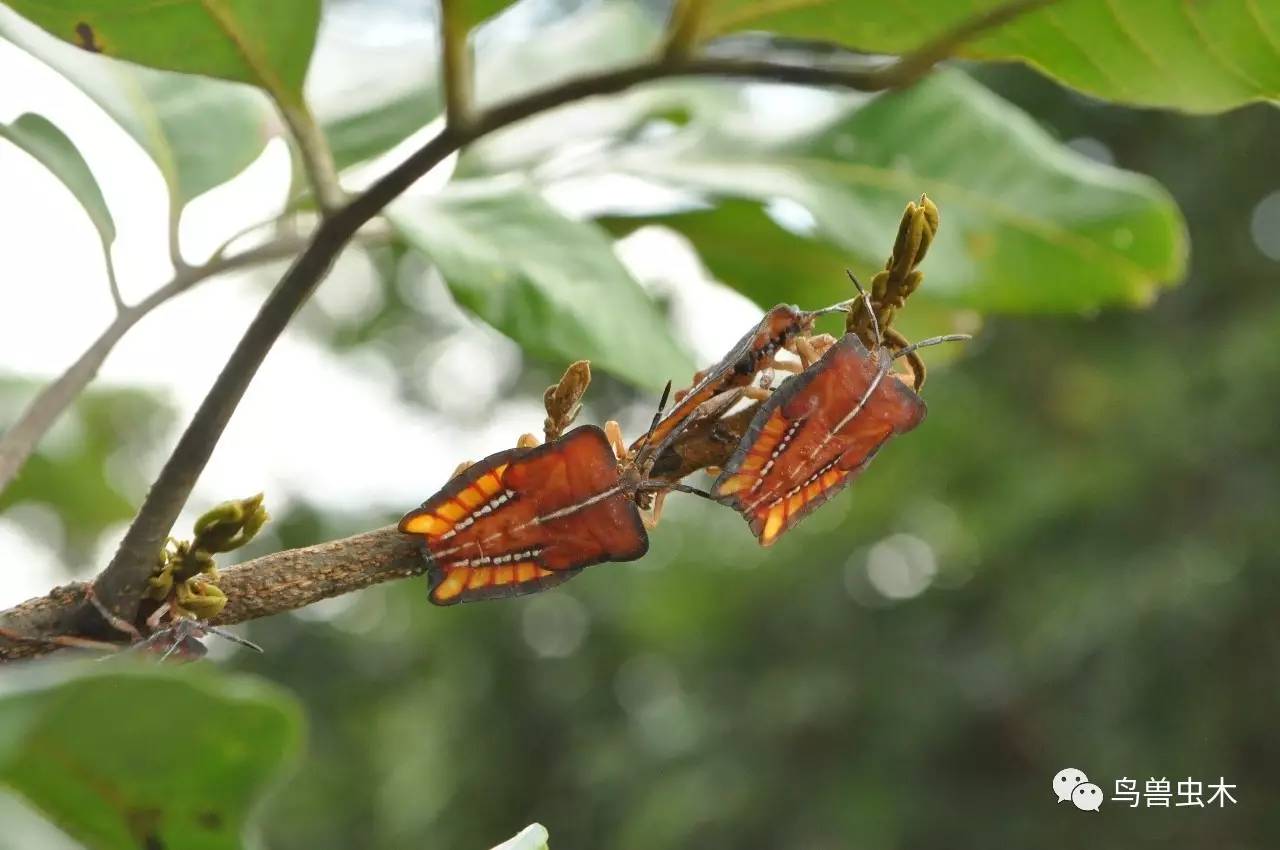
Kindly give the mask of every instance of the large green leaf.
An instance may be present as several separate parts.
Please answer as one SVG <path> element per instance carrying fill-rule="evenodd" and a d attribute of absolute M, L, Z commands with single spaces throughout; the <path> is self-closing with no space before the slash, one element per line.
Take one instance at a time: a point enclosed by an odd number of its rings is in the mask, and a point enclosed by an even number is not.
<path fill-rule="evenodd" d="M 843 99 L 832 113 L 815 101 L 801 121 L 755 112 L 744 98 L 741 119 L 712 126 L 697 121 L 663 140 L 635 144 L 616 153 L 604 167 L 723 197 L 771 202 L 782 198 L 804 208 L 813 220 L 793 223 L 793 229 L 833 244 L 864 265 L 882 263 L 904 204 L 924 192 L 942 209 L 943 226 L 928 261 L 931 294 L 957 306 L 1013 312 L 1080 310 L 1113 303 L 1143 304 L 1182 274 L 1186 255 L 1183 225 L 1175 205 L 1153 180 L 1089 161 L 1056 143 L 1024 114 L 959 73 L 941 74 L 906 92 L 874 99 L 862 106 Z"/>
<path fill-rule="evenodd" d="M 237 175 L 260 154 L 269 139 L 280 133 L 280 121 L 261 94 L 243 86 L 191 76 L 172 75 L 118 62 L 107 61 L 54 40 L 0 8 L 0 37 L 9 41 L 64 76 L 93 100 L 147 152 L 164 176 L 177 214 L 187 201 Z"/>
<path fill-rule="evenodd" d="M 585 358 L 601 368 L 644 388 L 659 388 L 669 379 L 679 381 L 692 371 L 692 363 L 672 336 L 662 314 L 614 255 L 609 237 L 596 225 L 568 219 L 526 186 L 454 184 L 445 195 L 403 202 L 392 209 L 392 220 L 411 243 L 438 268 L 458 302 L 533 354 L 559 363 Z"/>
<path fill-rule="evenodd" d="M 1258 99 L 1280 99 L 1280 3 L 1257 0 L 1216 0 L 1207 3 L 1184 0 L 1062 0 L 1027 14 L 962 48 L 963 57 L 992 60 L 1021 59 L 1068 85 L 1111 101 L 1205 112 L 1221 111 Z M 861 50 L 902 54 L 973 16 L 1004 4 L 1005 0 L 915 0 L 854 4 L 833 0 L 791 3 L 768 0 L 710 0 L 703 36 L 743 30 L 762 30 L 793 37 L 837 42 Z"/>
<path fill-rule="evenodd" d="M 67 187 L 82 205 L 98 232 L 109 264 L 110 260 L 109 248 L 116 234 L 114 221 L 92 171 L 74 144 L 58 127 L 42 116 L 32 113 L 25 113 L 7 125 L 0 122 L 0 137 L 8 140 L 36 159 Z"/>
<path fill-rule="evenodd" d="M 93 673 L 52 685 L 42 684 L 0 697 L 0 781 L 24 796 L 72 836 L 97 850 L 134 850 L 155 848 L 209 850 L 240 848 L 248 811 L 300 748 L 300 716 L 295 702 L 261 680 L 191 669 L 117 669 L 110 673 L 97 666 Z"/>
<path fill-rule="evenodd" d="M 320 19 L 321 0 L 173 0 L 163 3 L 143 0 L 5 0 L 9 6 L 50 33 L 85 50 L 160 69 L 204 75 L 259 86 L 282 103 L 301 104 L 303 86 Z"/>

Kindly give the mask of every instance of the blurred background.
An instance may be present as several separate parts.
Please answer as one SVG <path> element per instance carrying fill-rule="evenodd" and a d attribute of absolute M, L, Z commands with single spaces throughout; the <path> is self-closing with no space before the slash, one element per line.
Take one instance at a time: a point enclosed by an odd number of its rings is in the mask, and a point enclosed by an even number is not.
<path fill-rule="evenodd" d="M 246 627 L 263 656 L 211 646 L 217 662 L 262 675 L 299 695 L 309 719 L 306 761 L 264 811 L 264 842 L 273 848 L 487 847 L 535 820 L 548 826 L 554 848 L 907 848 L 1080 845 L 1263 848 L 1280 842 L 1279 574 L 1273 537 L 1280 496 L 1280 288 L 1280 112 L 1261 103 L 1209 118 L 1105 105 L 1011 65 L 965 68 L 1078 156 L 1153 177 L 1172 194 L 1186 219 L 1192 255 L 1184 284 L 1147 297 L 1149 307 L 1021 311 L 924 297 L 902 326 L 913 336 L 971 328 L 973 344 L 932 350 L 926 424 L 888 446 L 857 484 L 767 551 L 758 548 L 739 516 L 696 500 L 672 498 L 643 561 L 597 566 L 556 591 L 510 601 L 434 609 L 420 580 L 379 587 Z M 540 394 L 570 358 L 529 352 L 459 308 L 430 262 L 394 239 L 347 255 L 271 356 L 236 415 L 179 528 L 211 503 L 265 489 L 274 520 L 243 558 L 344 536 L 391 522 L 439 488 L 456 462 L 502 449 L 541 425 Z M 207 283 L 150 316 L 117 347 L 99 379 L 0 500 L 0 603 L 6 606 L 101 568 L 161 462 L 280 268 Z M 662 363 L 711 363 L 774 301 L 817 307 L 843 292 L 842 265 L 872 270 L 876 258 L 814 246 L 813 261 L 773 256 L 774 266 L 733 248 L 718 262 L 646 217 L 675 191 L 581 168 L 543 157 L 557 208 L 598 219 L 621 239 L 615 253 L 668 319 L 681 351 Z M 59 185 L 14 150 L 0 147 L 0 425 L 74 358 L 109 319 L 111 306 L 92 230 Z M 164 282 L 165 194 L 148 161 L 68 83 L 12 49 L 2 49 L 0 73 L 24 83 L 0 95 L 3 119 L 38 104 L 78 139 L 113 205 L 120 232 L 114 251 L 127 299 Z M 404 80 L 431 67 L 433 23 L 412 2 L 331 2 L 310 84 L 315 100 L 338 115 L 369 79 Z M 629 7 L 622 28 L 597 27 L 603 4 L 540 3 L 494 30 L 493 41 L 535 38 L 539 48 L 493 78 L 543 77 L 582 27 L 616 56 L 645 41 L 646 9 Z M 183 250 L 204 254 L 246 221 L 275 214 L 289 185 L 288 155 L 273 141 L 242 176 L 196 200 L 183 215 Z M 1117 778 L 1227 781 L 1239 803 L 1223 808 L 1130 809 L 1110 800 L 1096 816 L 1055 803 L 1050 780 L 1063 767 L 1080 768 L 1112 798 Z M 582 422 L 621 418 L 628 435 L 640 431 L 656 396 L 597 369 Z M 67 846 L 14 798 L 2 798 L 0 847 Z M 925 183 L 887 199 L 882 217 L 858 223 L 887 255 L 902 205 L 923 191 L 938 199 L 945 231 L 959 223 L 943 192 Z M 776 250 L 805 252 L 805 208 L 779 203 L 739 209 L 745 222 L 766 213 L 793 235 Z M 772 90 L 759 108 L 819 114 L 836 96 Z M 688 102 L 741 97 L 740 88 L 707 82 L 682 89 Z M 497 143 L 449 166 L 476 175 L 508 153 Z M 1060 272 L 1027 264 L 1019 270 L 1029 288 Z M 415 191 L 427 198 L 448 175 L 435 175 Z M 947 273 L 931 255 L 924 285 Z"/>

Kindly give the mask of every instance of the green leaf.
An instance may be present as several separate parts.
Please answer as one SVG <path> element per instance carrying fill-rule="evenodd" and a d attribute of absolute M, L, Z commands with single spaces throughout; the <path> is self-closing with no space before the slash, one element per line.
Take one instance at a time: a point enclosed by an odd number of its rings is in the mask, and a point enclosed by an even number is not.
<path fill-rule="evenodd" d="M 1149 0 L 1139 3 L 1110 0 L 1070 0 L 1033 11 L 963 47 L 960 56 L 986 60 L 1020 60 L 1073 87 L 1105 99 L 1138 105 L 1168 107 L 1197 112 L 1223 111 L 1255 100 L 1280 98 L 1280 3 L 1243 0 L 1198 3 L 1185 0 Z M 764 0 L 711 0 L 703 31 L 704 37 L 744 30 L 761 30 L 792 37 L 835 42 L 860 50 L 903 54 L 976 15 L 1005 4 L 1000 0 L 914 0 L 851 5 L 839 0 L 781 3 Z"/>
<path fill-rule="evenodd" d="M 300 717 L 295 701 L 260 680 L 242 676 L 215 675 L 210 670 L 146 668 L 103 671 L 99 666 L 93 673 L 52 685 L 46 684 L 0 696 L 0 781 L 20 793 L 72 836 L 97 850 L 138 850 L 144 848 L 211 850 L 239 848 L 250 808 L 300 749 Z"/>
<path fill-rule="evenodd" d="M 866 268 L 884 263 L 904 204 L 926 192 L 942 210 L 942 227 L 926 263 L 929 294 L 953 305 L 1013 313 L 1082 310 L 1115 303 L 1147 304 L 1160 286 L 1177 280 L 1183 273 L 1186 253 L 1183 220 L 1162 187 L 1148 178 L 1094 163 L 1056 143 L 1023 113 L 958 72 L 937 75 L 910 90 L 864 103 L 842 100 L 809 104 L 801 121 L 753 111 L 745 99 L 739 120 L 710 126 L 698 121 L 662 141 L 635 144 L 610 159 L 607 167 L 720 198 L 744 198 L 766 203 L 786 200 L 813 217 L 792 226 L 832 245 Z"/>
<path fill-rule="evenodd" d="M 570 220 L 527 187 L 506 182 L 499 186 L 458 183 L 443 195 L 403 202 L 391 210 L 391 220 L 414 247 L 424 253 L 439 270 L 457 300 L 477 316 L 517 342 L 532 355 L 558 363 L 585 358 L 597 366 L 643 388 L 658 389 L 669 379 L 680 380 L 693 371 L 692 362 L 671 335 L 662 313 L 614 255 L 609 237 L 595 224 Z"/>
<path fill-rule="evenodd" d="M 548 850 L 549 835 L 547 829 L 540 824 L 535 823 L 527 827 L 515 836 L 492 849 L 493 850 Z"/>
<path fill-rule="evenodd" d="M 843 270 L 852 267 L 866 281 L 884 262 L 859 262 L 831 242 L 795 234 L 779 224 L 760 203 L 729 198 L 720 201 L 715 207 L 662 216 L 610 217 L 600 223 L 618 239 L 646 226 L 657 225 L 673 230 L 688 239 L 711 274 L 766 309 L 783 301 L 811 309 L 847 300 L 856 294 Z M 895 327 L 913 340 L 949 331 L 954 325 L 953 310 L 931 296 L 930 275 L 926 274 L 926 283 L 911 300 L 911 308 L 896 315 Z M 897 221 L 884 223 L 884 241 L 886 258 Z M 944 347 L 930 354 L 933 361 L 957 349 Z"/>
<path fill-rule="evenodd" d="M 235 177 L 260 154 L 268 141 L 281 133 L 280 122 L 266 100 L 252 89 L 225 82 L 158 72 L 118 62 L 106 61 L 52 39 L 0 8 L 0 36 L 60 73 L 93 100 L 145 150 L 160 170 L 169 190 L 176 216 L 187 201 Z"/>
<path fill-rule="evenodd" d="M 23 502 L 45 505 L 58 513 L 66 530 L 63 557 L 71 563 L 88 561 L 105 530 L 130 519 L 137 510 L 130 496 L 140 499 L 149 483 L 137 459 L 173 425 L 173 410 L 151 393 L 140 389 L 92 387 L 81 395 L 22 468 L 21 472 L 0 495 L 0 513 Z M 35 381 L 0 376 L 0 434 L 5 431 L 40 387 Z M 122 486 L 131 492 L 121 493 Z"/>
<path fill-rule="evenodd" d="M 739 292 L 765 308 L 784 301 L 814 308 L 850 297 L 851 286 L 841 271 L 850 262 L 847 253 L 828 242 L 793 233 L 778 225 L 759 203 L 726 197 L 713 207 L 660 216 L 610 217 L 601 220 L 601 224 L 619 239 L 647 225 L 660 225 L 674 230 L 687 238 L 697 249 L 701 260 L 718 280 L 729 282 Z"/>
<path fill-rule="evenodd" d="M 25 113 L 7 125 L 0 123 L 0 138 L 5 138 L 36 159 L 67 187 L 81 204 L 97 230 L 110 263 L 109 248 L 116 235 L 114 220 L 92 172 L 73 142 L 55 125 L 42 116 L 32 113 Z"/>
<path fill-rule="evenodd" d="M 321 15 L 321 0 L 173 0 L 159 4 L 152 0 L 6 0 L 9 6 L 56 37 L 89 51 L 159 69 L 196 74 L 255 85 L 271 93 L 280 103 L 302 103 L 303 86 Z"/>
<path fill-rule="evenodd" d="M 388 151 L 424 127 L 441 112 L 442 100 L 434 79 L 430 83 L 414 87 L 386 99 L 359 107 L 355 110 L 322 121 L 323 130 L 328 141 L 337 167 L 341 169 L 372 159 Z"/>
<path fill-rule="evenodd" d="M 459 6 L 460 20 L 468 30 L 473 28 L 488 19 L 495 17 L 515 4 L 518 0 L 452 0 Z"/>

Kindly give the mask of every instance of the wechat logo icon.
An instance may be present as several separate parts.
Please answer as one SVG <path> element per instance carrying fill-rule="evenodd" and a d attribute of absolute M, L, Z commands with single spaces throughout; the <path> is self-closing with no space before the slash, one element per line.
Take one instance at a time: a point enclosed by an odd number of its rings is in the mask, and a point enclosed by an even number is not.
<path fill-rule="evenodd" d="M 1058 802 L 1070 802 L 1082 811 L 1098 811 L 1104 798 L 1099 786 L 1090 782 L 1083 771 L 1072 768 L 1066 768 L 1058 772 L 1053 778 L 1052 785 Z"/>

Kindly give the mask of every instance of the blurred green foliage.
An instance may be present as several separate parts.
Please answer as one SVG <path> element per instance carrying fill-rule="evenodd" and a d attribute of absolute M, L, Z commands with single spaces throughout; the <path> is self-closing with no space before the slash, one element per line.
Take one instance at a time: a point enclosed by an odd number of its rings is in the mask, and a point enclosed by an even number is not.
<path fill-rule="evenodd" d="M 1280 97 L 1280 58 L 1274 33 L 1280 30 L 1280 7 L 1270 3 L 1228 2 L 1197 4 L 1171 0 L 1119 3 L 1108 0 L 1026 3 L 1038 8 L 962 46 L 961 56 L 987 60 L 1021 60 L 1072 87 L 1114 102 L 1212 113 L 1253 101 Z M 1009 5 L 1001 0 L 914 0 L 910 3 L 872 3 L 851 14 L 839 0 L 814 0 L 804 3 L 776 3 L 765 0 L 707 0 L 702 30 L 709 35 L 756 29 L 799 39 L 817 39 L 867 51 L 902 53 L 941 36 L 972 16 Z"/>
<path fill-rule="evenodd" d="M 301 736 L 299 709 L 292 699 L 258 679 L 217 674 L 213 670 L 137 668 L 137 659 L 114 661 L 90 668 L 32 671 L 6 682 L 6 693 L 0 694 L 0 780 L 33 802 L 72 835 L 99 850 L 169 849 L 174 850 L 217 850 L 239 848 L 249 805 L 295 756 Z"/>
<path fill-rule="evenodd" d="M 1015 846 L 1268 847 L 1279 837 L 1275 670 L 1280 667 L 1279 593 L 1270 529 L 1280 498 L 1280 459 L 1274 438 L 1280 371 L 1280 305 L 1275 272 L 1249 234 L 1253 207 L 1280 184 L 1280 166 L 1256 158 L 1280 129 L 1280 114 L 1261 106 L 1210 119 L 1132 112 L 1081 99 L 1022 72 L 1001 69 L 982 76 L 1064 139 L 1084 139 L 1170 188 L 1188 217 L 1193 254 L 1190 280 L 1146 311 L 1079 318 L 990 320 L 968 355 L 930 379 L 926 424 L 886 449 L 855 487 L 767 552 L 759 550 L 736 515 L 697 503 L 672 504 L 643 562 L 599 566 L 555 592 L 509 603 L 431 610 L 418 584 L 373 589 L 320 615 L 255 623 L 251 634 L 272 651 L 236 662 L 301 692 L 313 719 L 311 766 L 272 807 L 270 838 L 276 847 L 402 846 L 418 842 L 478 848 L 536 818 L 562 847 L 914 848 Z M 1108 801 L 1097 818 L 1055 803 L 1049 781 L 1065 765 L 1082 768 L 1112 796 L 1116 778 L 1235 782 L 1240 803 L 1228 809 L 1128 809 Z M 286 546 L 328 536 L 322 516 L 281 535 Z M 760 266 L 762 292 L 783 273 L 776 262 Z M 880 588 L 867 573 L 874 552 Z"/>
<path fill-rule="evenodd" d="M 57 511 L 63 528 L 55 547 L 69 564 L 78 569 L 107 529 L 132 517 L 135 507 L 134 500 L 146 483 L 140 469 L 144 458 L 162 433 L 172 425 L 173 414 L 164 401 L 141 389 L 91 389 L 80 397 L 35 455 L 29 459 L 14 482 L 0 494 L 0 512 L 19 504 L 33 504 Z M 38 389 L 31 381 L 0 377 L 0 430 L 11 424 L 9 420 Z"/>

